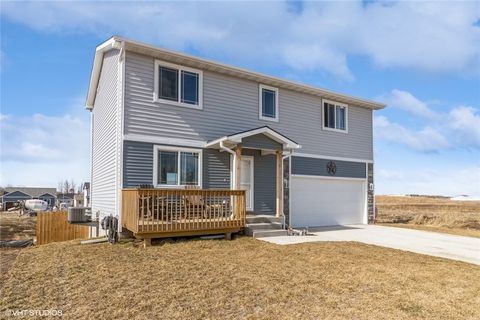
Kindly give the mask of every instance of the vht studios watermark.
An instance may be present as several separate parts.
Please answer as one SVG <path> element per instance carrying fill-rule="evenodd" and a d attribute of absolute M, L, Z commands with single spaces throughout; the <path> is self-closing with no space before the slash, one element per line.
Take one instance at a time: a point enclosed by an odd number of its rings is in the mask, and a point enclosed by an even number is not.
<path fill-rule="evenodd" d="M 44 309 L 46 310 L 38 309 L 10 309 L 12 310 L 8 310 L 4 311 L 4 315 L 7 317 L 59 317 L 63 316 L 63 311 L 59 309 Z"/>

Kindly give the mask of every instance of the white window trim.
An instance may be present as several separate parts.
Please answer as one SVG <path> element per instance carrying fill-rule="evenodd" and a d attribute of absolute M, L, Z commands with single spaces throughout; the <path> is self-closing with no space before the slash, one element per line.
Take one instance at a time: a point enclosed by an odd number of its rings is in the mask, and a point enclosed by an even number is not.
<path fill-rule="evenodd" d="M 266 85 L 260 84 L 259 87 L 259 101 L 258 99 L 259 105 L 259 119 L 262 120 L 277 122 L 279 121 L 279 90 L 278 88 L 272 87 Z M 263 116 L 262 113 L 262 93 L 263 89 L 274 91 L 276 96 L 275 103 L 275 118 Z"/>
<path fill-rule="evenodd" d="M 203 151 L 200 149 L 187 148 L 179 147 L 174 147 L 159 145 L 154 145 L 153 152 L 154 152 L 153 157 L 154 161 L 153 162 L 153 184 L 155 187 L 166 188 L 181 188 L 186 186 L 180 184 L 180 167 L 181 169 L 180 163 L 181 159 L 180 158 L 180 152 L 187 152 L 198 153 L 199 157 L 198 164 L 198 186 L 201 187 L 203 186 L 202 182 L 203 158 Z M 177 185 L 159 184 L 158 181 L 158 151 L 173 151 L 178 152 L 178 162 L 177 169 L 178 167 L 177 181 Z"/>
<path fill-rule="evenodd" d="M 348 109 L 349 109 L 347 104 L 341 103 L 334 101 L 330 100 L 322 99 L 322 109 L 321 107 L 322 113 L 321 117 L 322 123 L 322 128 L 323 130 L 336 132 L 343 133 L 347 134 L 349 130 L 348 123 L 348 113 L 349 113 Z M 345 109 L 345 130 L 334 128 L 326 127 L 325 124 L 325 103 L 333 104 L 333 105 L 346 108 Z M 336 107 L 335 110 L 334 116 L 336 117 Z M 335 120 L 335 126 L 336 124 L 336 118 Z"/>
<path fill-rule="evenodd" d="M 202 70 L 185 67 L 180 65 L 174 64 L 160 60 L 155 60 L 154 81 L 154 87 L 153 98 L 154 102 L 157 102 L 166 104 L 194 109 L 203 110 L 203 72 Z M 177 101 L 175 101 L 159 98 L 159 67 L 162 66 L 178 70 L 178 79 L 177 88 L 178 92 Z M 183 71 L 197 73 L 199 77 L 198 94 L 198 105 L 190 104 L 181 102 L 181 72 Z"/>

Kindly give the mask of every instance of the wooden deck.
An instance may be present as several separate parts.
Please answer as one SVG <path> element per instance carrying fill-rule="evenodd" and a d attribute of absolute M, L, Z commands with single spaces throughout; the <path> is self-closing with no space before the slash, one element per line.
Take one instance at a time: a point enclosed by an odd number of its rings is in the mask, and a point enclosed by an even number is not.
<path fill-rule="evenodd" d="M 123 189 L 122 194 L 122 226 L 133 232 L 136 237 L 143 238 L 153 238 L 221 233 L 230 234 L 236 232 L 245 227 L 246 210 L 245 197 L 245 190 L 215 190 L 193 189 Z"/>

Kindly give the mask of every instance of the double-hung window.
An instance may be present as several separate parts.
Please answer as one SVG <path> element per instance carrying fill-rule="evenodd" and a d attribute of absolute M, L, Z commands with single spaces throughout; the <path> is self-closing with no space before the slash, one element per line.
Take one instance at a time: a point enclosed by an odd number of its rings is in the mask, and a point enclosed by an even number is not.
<path fill-rule="evenodd" d="M 174 148 L 170 147 L 156 146 L 154 149 L 154 186 L 179 186 L 194 185 L 201 186 L 201 169 L 202 163 L 201 159 L 202 153 L 200 150 L 196 149 Z"/>
<path fill-rule="evenodd" d="M 276 121 L 278 122 L 278 114 L 279 110 L 278 105 L 278 90 L 279 89 L 263 85 L 259 85 L 259 119 L 263 120 Z"/>
<path fill-rule="evenodd" d="M 154 99 L 160 102 L 170 104 L 200 109 L 202 109 L 202 87 L 203 75 L 202 71 L 156 60 L 155 65 L 155 95 Z"/>
<path fill-rule="evenodd" d="M 348 106 L 344 104 L 338 103 L 336 102 L 323 100 L 323 129 L 336 131 L 343 132 L 348 132 Z"/>

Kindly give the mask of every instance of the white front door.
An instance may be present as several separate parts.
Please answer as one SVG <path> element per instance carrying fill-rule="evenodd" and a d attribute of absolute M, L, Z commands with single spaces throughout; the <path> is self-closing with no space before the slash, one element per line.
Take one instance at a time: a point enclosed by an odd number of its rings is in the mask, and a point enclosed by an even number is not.
<path fill-rule="evenodd" d="M 242 156 L 241 161 L 241 177 L 240 186 L 242 190 L 246 190 L 246 208 L 249 212 L 253 210 L 253 197 L 254 191 L 253 178 L 254 166 L 253 157 L 249 156 Z"/>

